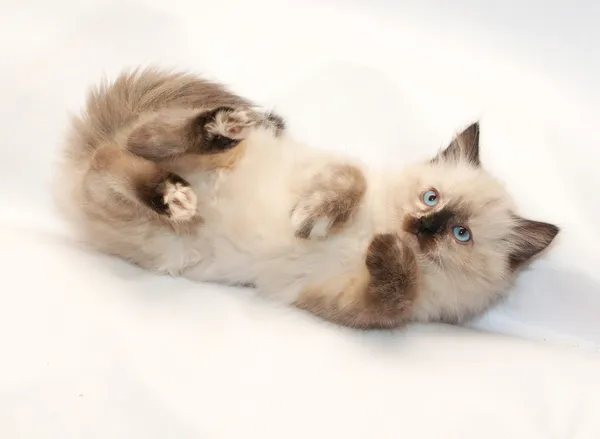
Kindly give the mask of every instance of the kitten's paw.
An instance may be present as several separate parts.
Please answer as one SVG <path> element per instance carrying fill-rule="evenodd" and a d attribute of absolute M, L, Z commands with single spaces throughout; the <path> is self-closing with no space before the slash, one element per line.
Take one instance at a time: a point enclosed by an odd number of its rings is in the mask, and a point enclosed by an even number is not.
<path fill-rule="evenodd" d="M 233 139 L 243 139 L 247 134 L 248 129 L 255 126 L 261 122 L 262 118 L 259 114 L 245 109 L 241 109 L 235 110 L 231 108 L 223 108 L 216 112 L 213 121 L 208 123 L 206 127 L 206 131 L 210 135 L 216 136 L 221 135 Z"/>
<path fill-rule="evenodd" d="M 381 303 L 385 302 L 393 306 L 406 306 L 415 299 L 417 292 L 418 268 L 416 256 L 413 250 L 396 234 L 379 234 L 374 236 L 368 249 L 365 262 L 371 277 L 369 290 L 372 298 Z"/>
<path fill-rule="evenodd" d="M 322 239 L 328 236 L 334 223 L 335 219 L 332 214 L 331 203 L 327 201 L 328 198 L 325 193 L 316 191 L 311 197 L 302 199 L 293 209 L 291 215 L 291 222 L 294 229 L 296 237 L 304 239 Z"/>
<path fill-rule="evenodd" d="M 208 151 L 221 151 L 230 149 L 234 147 L 244 139 L 245 139 L 251 130 L 259 126 L 265 127 L 272 130 L 275 135 L 279 135 L 284 131 L 286 127 L 284 119 L 275 113 L 264 113 L 247 108 L 218 107 L 219 108 L 203 113 L 196 119 L 196 123 L 203 134 L 204 149 Z"/>
<path fill-rule="evenodd" d="M 166 181 L 163 199 L 164 203 L 168 206 L 169 214 L 170 218 L 176 221 L 186 221 L 192 218 L 196 214 L 197 198 L 190 186 L 182 182 Z"/>
<path fill-rule="evenodd" d="M 357 211 L 366 190 L 366 182 L 363 174 L 358 168 L 347 164 L 337 164 L 328 166 L 316 175 L 308 189 L 293 209 L 291 213 L 291 221 L 297 237 L 307 239 L 322 239 L 327 237 L 333 232 L 338 230 L 350 221 Z"/>
<path fill-rule="evenodd" d="M 158 214 L 166 216 L 175 221 L 187 221 L 196 215 L 197 198 L 190 186 L 184 179 L 174 174 L 168 174 L 157 184 L 152 184 L 146 189 L 140 190 L 139 194 L 142 202 L 147 205 Z"/>
<path fill-rule="evenodd" d="M 399 265 L 399 262 L 405 260 L 405 254 L 414 254 L 410 249 L 398 235 L 390 233 L 376 234 L 372 240 L 367 251 L 366 265 L 370 272 L 376 273 L 381 269 L 387 266 L 394 265 Z"/>

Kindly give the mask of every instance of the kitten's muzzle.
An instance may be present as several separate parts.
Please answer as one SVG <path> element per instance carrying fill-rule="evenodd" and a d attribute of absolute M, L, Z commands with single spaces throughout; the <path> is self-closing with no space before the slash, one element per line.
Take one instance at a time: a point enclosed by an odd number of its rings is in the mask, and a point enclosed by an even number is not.
<path fill-rule="evenodd" d="M 453 212 L 442 210 L 419 218 L 411 218 L 406 225 L 405 229 L 409 232 L 418 236 L 433 236 L 438 234 L 447 228 L 449 221 L 453 216 Z"/>

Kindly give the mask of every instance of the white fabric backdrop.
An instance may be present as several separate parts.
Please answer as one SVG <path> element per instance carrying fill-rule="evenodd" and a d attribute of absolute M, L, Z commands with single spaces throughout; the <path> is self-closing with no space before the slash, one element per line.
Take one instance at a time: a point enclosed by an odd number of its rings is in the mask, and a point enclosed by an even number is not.
<path fill-rule="evenodd" d="M 128 437 L 317 437 L 600 438 L 599 409 L 600 285 L 597 218 L 600 214 L 598 165 L 600 76 L 600 6 L 592 1 L 455 1 L 427 0 L 409 5 L 391 1 L 202 1 L 26 1 L 2 5 L 0 50 L 4 60 L 0 78 L 3 141 L 0 150 L 0 259 L 3 277 L 0 299 L 0 341 L 4 354 L 0 367 L 0 434 L 4 437 Z M 362 334 L 328 325 L 301 313 L 261 301 L 249 292 L 155 277 L 113 259 L 88 252 L 74 243 L 52 208 L 49 188 L 55 156 L 69 113 L 81 108 L 87 87 L 101 77 L 141 63 L 192 69 L 229 84 L 234 90 L 284 113 L 297 136 L 324 148 L 346 151 L 367 160 L 403 162 L 430 156 L 459 128 L 474 119 L 481 119 L 483 163 L 507 182 L 525 215 L 557 223 L 564 229 L 553 251 L 521 277 L 513 297 L 471 326 L 518 337 L 507 338 L 441 326 L 414 327 L 402 332 Z"/>

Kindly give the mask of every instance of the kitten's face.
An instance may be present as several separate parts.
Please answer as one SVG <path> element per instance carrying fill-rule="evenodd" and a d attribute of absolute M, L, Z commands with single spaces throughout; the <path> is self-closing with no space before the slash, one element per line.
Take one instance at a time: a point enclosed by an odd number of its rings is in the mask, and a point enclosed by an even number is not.
<path fill-rule="evenodd" d="M 558 228 L 550 224 L 527 220 L 518 216 L 508 193 L 498 181 L 481 167 L 479 160 L 479 124 L 473 124 L 456 137 L 448 148 L 441 152 L 430 162 L 412 168 L 409 172 L 410 187 L 406 188 L 409 200 L 401 207 L 404 213 L 403 228 L 414 241 L 424 272 L 436 274 L 436 282 L 446 282 L 447 286 L 462 293 L 501 291 L 512 279 L 518 269 L 550 244 L 558 232 Z"/>

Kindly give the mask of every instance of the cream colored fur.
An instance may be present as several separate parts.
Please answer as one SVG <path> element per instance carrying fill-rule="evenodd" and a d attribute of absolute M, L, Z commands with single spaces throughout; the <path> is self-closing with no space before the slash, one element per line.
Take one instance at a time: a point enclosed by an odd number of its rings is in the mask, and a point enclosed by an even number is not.
<path fill-rule="evenodd" d="M 129 200 L 116 197 L 100 176 L 90 176 L 90 163 L 96 150 L 81 144 L 81 135 L 72 136 L 66 146 L 67 155 L 57 185 L 58 202 L 86 241 L 102 251 L 117 255 L 155 272 L 183 276 L 198 281 L 254 285 L 260 293 L 274 300 L 303 307 L 331 320 L 359 327 L 389 327 L 413 320 L 424 321 L 441 320 L 457 322 L 481 312 L 508 292 L 518 268 L 510 267 L 510 255 L 520 246 L 535 245 L 523 259 L 529 259 L 547 246 L 556 234 L 546 230 L 540 237 L 523 229 L 511 199 L 501 184 L 466 155 L 440 155 L 436 161 L 411 165 L 402 170 L 380 171 L 310 147 L 283 134 L 276 135 L 273 129 L 257 126 L 244 132 L 245 139 L 236 147 L 239 154 L 230 166 L 203 166 L 202 157 L 159 162 L 161 167 L 184 178 L 191 186 L 192 198 L 186 197 L 187 208 L 194 203 L 194 217 L 163 218 Z M 414 252 L 418 269 L 413 282 L 418 292 L 407 311 L 396 319 L 383 316 L 380 323 L 359 313 L 349 319 L 332 317 L 349 309 L 368 306 L 364 300 L 370 277 L 364 261 L 375 235 L 392 233 L 399 238 L 401 252 Z M 344 179 L 329 170 L 339 165 L 348 165 L 360 171 L 366 182 L 366 190 L 353 216 L 334 233 L 329 218 L 316 221 L 307 240 L 295 235 L 313 205 L 320 205 L 319 190 L 307 200 L 305 193 L 319 175 L 329 179 Z M 459 210 L 474 238 L 466 245 L 457 243 L 450 233 L 442 233 L 425 251 L 414 234 L 406 230 L 406 218 L 417 218 L 450 206 Z M 423 204 L 422 193 L 431 188 L 439 191 L 439 203 L 433 208 Z M 129 124 L 136 124 L 139 118 L 115 121 L 114 138 Z M 75 127 L 76 134 L 89 125 L 89 120 L 79 119 Z M 301 304 L 307 299 L 317 298 L 319 309 Z M 339 185 L 354 183 L 339 180 Z"/>

